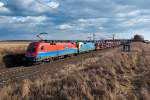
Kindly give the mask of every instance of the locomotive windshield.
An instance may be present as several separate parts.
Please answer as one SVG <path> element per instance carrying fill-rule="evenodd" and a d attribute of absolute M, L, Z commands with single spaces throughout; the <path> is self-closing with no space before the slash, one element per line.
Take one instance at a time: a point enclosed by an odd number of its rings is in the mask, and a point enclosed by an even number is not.
<path fill-rule="evenodd" d="M 31 44 L 31 46 L 30 44 L 27 50 L 29 52 L 35 52 L 36 48 L 36 45 L 35 44 Z"/>

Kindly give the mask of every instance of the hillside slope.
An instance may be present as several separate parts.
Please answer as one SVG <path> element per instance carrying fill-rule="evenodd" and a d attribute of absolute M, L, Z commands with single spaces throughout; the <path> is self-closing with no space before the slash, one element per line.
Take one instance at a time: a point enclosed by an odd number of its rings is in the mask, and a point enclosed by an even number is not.
<path fill-rule="evenodd" d="M 132 43 L 132 51 L 128 53 L 129 52 L 123 52 L 119 49 L 99 55 L 96 57 L 84 59 L 79 63 L 75 65 L 71 64 L 65 67 L 67 68 L 59 71 L 59 73 L 55 73 L 52 77 L 47 73 L 36 79 L 30 80 L 31 79 L 26 79 L 21 82 L 15 82 L 5 87 L 0 90 L 0 99 L 5 100 L 47 100 L 51 99 L 58 100 L 149 100 L 150 98 L 150 45 L 141 43 Z"/>

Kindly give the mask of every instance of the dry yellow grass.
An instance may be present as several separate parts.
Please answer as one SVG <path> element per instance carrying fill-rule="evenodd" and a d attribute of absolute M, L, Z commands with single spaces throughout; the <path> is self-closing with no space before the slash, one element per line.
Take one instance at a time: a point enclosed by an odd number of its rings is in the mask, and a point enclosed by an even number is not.
<path fill-rule="evenodd" d="M 132 43 L 132 50 L 130 53 L 122 52 L 119 50 L 111 52 L 107 52 L 103 54 L 100 54 L 96 57 L 85 59 L 77 64 L 75 65 L 69 65 L 65 67 L 60 72 L 56 73 L 52 76 L 47 73 L 43 75 L 37 79 L 33 80 L 26 79 L 19 83 L 14 82 L 0 90 L 0 99 L 3 100 L 50 100 L 48 99 L 57 100 L 149 100 L 150 98 L 150 61 L 149 63 L 150 55 L 150 45 L 145 44 L 141 43 Z"/>
<path fill-rule="evenodd" d="M 26 48 L 29 43 L 30 42 L 0 42 L 0 53 L 4 54 L 3 53 L 5 54 L 5 51 L 11 52 L 16 53 L 17 52 L 21 52 L 23 50 L 26 49 Z M 6 52 L 6 53 L 7 53 L 8 52 Z M 20 50 L 21 50 L 21 51 L 20 51 Z"/>

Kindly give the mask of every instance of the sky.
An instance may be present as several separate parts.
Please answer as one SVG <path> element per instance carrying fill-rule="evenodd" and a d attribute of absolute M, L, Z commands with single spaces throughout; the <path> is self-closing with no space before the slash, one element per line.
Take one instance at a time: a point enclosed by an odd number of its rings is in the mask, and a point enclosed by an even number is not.
<path fill-rule="evenodd" d="M 70 40 L 75 39 L 89 39 L 94 33 L 96 39 L 108 39 L 112 38 L 113 34 L 115 34 L 115 38 L 127 39 L 132 37 L 136 34 L 142 35 L 146 39 L 150 40 L 150 8 L 149 3 L 150 5 L 150 0 L 0 0 L 0 40 L 25 40 L 36 39 L 35 35 L 45 31 L 49 35 L 43 36 L 43 38 L 50 39 L 59 39 L 63 40 L 68 39 Z"/>

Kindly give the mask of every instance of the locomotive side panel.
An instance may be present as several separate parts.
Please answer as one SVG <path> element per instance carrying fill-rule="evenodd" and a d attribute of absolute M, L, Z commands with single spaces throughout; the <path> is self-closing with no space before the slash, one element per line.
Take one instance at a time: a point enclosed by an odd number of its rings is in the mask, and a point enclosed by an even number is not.
<path fill-rule="evenodd" d="M 95 44 L 91 42 L 87 42 L 83 43 L 84 42 L 79 42 L 79 46 L 78 50 L 79 48 L 79 53 L 82 52 L 87 52 L 93 50 L 95 50 Z"/>
<path fill-rule="evenodd" d="M 42 60 L 48 58 L 54 57 L 58 55 L 57 46 L 57 44 L 43 43 L 41 43 L 39 47 L 38 52 L 37 58 L 39 58 L 36 60 Z"/>
<path fill-rule="evenodd" d="M 69 55 L 69 54 L 73 54 L 77 53 L 78 49 L 77 51 L 76 43 L 65 43 L 61 44 L 58 44 L 58 56 Z M 63 45 L 63 49 L 60 48 L 60 45 Z"/>

